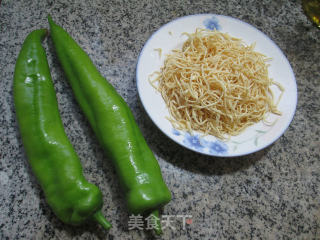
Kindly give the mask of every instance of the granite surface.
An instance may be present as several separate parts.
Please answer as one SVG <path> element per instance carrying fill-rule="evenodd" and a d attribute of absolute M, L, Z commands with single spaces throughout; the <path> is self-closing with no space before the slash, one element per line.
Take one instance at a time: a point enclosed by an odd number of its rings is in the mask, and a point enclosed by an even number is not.
<path fill-rule="evenodd" d="M 164 178 L 172 193 L 173 200 L 163 208 L 162 214 L 171 216 L 172 223 L 164 232 L 162 239 L 320 239 L 320 142 L 319 138 L 320 104 L 320 31 L 309 22 L 303 13 L 299 1 L 238 0 L 164 1 L 124 1 L 116 0 L 108 1 L 96 0 L 90 1 L 44 0 L 2 0 L 0 7 L 0 205 L 0 239 L 155 239 L 151 232 L 138 230 L 128 230 L 129 216 L 114 168 L 103 152 L 75 100 L 54 54 L 51 40 L 44 41 L 63 122 L 67 133 L 82 162 L 86 178 L 99 186 L 103 193 L 104 202 L 103 213 L 114 225 L 108 233 L 93 223 L 78 227 L 67 226 L 57 219 L 48 206 L 27 161 L 18 131 L 12 95 L 12 82 L 15 62 L 23 40 L 31 30 L 48 26 L 46 18 L 49 12 L 72 35 L 90 56 L 100 71 L 114 86 L 128 103 L 148 143 L 158 159 Z M 136 87 L 135 70 L 139 53 L 147 39 L 162 25 L 178 17 L 198 13 L 212 13 L 233 16 L 251 24 L 269 36 L 282 50 L 292 66 L 298 86 L 298 104 L 295 116 L 290 126 L 283 136 L 268 148 L 250 155 L 236 158 L 217 158 L 201 155 L 182 148 L 162 134 L 149 118 L 140 103 Z M 192 215 L 184 228 L 178 215 Z"/>

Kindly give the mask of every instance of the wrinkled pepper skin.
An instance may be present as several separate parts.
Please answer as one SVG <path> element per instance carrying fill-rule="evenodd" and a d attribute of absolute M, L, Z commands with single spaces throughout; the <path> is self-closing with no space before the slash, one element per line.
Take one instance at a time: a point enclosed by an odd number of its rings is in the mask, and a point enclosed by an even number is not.
<path fill-rule="evenodd" d="M 60 116 L 57 101 L 50 73 L 45 51 L 41 44 L 47 33 L 47 29 L 40 29 L 32 32 L 26 37 L 16 62 L 13 88 L 15 109 L 21 136 L 25 150 L 27 156 L 33 172 L 41 186 L 47 202 L 57 217 L 67 224 L 76 225 L 81 224 L 90 219 L 97 221 L 107 230 L 111 227 L 110 223 L 104 218 L 100 210 L 102 206 L 102 194 L 98 187 L 86 181 L 83 175 L 81 163 L 77 155 L 67 137 Z"/>
<path fill-rule="evenodd" d="M 136 122 L 130 109 L 122 97 L 118 94 L 114 88 L 98 71 L 89 57 L 64 29 L 53 22 L 49 15 L 50 31 L 56 53 L 68 80 L 73 90 L 76 99 L 83 111 L 102 146 L 107 154 L 112 160 L 124 191 L 129 211 L 134 214 L 140 214 L 150 212 L 168 203 L 171 199 L 171 193 L 163 180 L 159 164 L 147 144 Z"/>

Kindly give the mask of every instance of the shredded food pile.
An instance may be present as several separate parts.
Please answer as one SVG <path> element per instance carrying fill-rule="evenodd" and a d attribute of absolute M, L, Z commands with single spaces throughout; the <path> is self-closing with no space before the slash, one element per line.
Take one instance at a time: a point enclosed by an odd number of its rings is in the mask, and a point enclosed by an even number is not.
<path fill-rule="evenodd" d="M 262 54 L 254 51 L 254 44 L 247 46 L 242 40 L 220 32 L 201 29 L 197 29 L 195 33 L 185 33 L 188 37 L 181 50 L 173 50 L 171 54 L 167 55 L 160 72 L 156 72 L 150 76 L 150 82 L 161 94 L 169 110 L 171 116 L 169 119 L 175 128 L 192 132 L 192 130 L 199 131 L 207 135 L 213 135 L 221 139 L 225 139 L 231 136 L 237 135 L 247 127 L 262 120 L 266 120 L 266 113 L 282 114 L 278 111 L 270 86 L 274 84 L 281 90 L 279 101 L 284 90 L 282 86 L 268 77 L 268 58 Z"/>

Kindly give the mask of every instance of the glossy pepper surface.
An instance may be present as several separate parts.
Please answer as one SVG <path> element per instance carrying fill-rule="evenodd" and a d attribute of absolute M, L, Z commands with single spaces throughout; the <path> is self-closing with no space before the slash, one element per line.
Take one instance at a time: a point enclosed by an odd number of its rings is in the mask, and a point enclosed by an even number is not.
<path fill-rule="evenodd" d="M 58 58 L 69 82 L 72 88 L 76 99 L 83 111 L 105 151 L 112 160 L 124 190 L 129 211 L 135 214 L 149 212 L 155 210 L 169 202 L 171 199 L 171 194 L 163 180 L 159 164 L 147 144 L 139 128 L 136 123 L 132 113 L 125 101 L 116 91 L 112 85 L 100 74 L 88 56 L 63 28 L 54 23 L 49 15 L 49 20 L 51 36 Z"/>
<path fill-rule="evenodd" d="M 44 48 L 42 47 L 41 43 L 48 31 L 44 29 L 40 29 L 32 32 L 26 37 L 16 62 L 13 87 L 15 108 L 19 127 L 24 147 L 32 169 L 45 194 L 46 200 L 59 219 L 68 224 L 75 225 L 79 225 L 90 219 L 97 221 L 107 230 L 111 227 L 110 223 L 104 218 L 100 210 L 102 206 L 102 195 L 98 187 L 86 181 L 83 175 L 80 161 L 65 133 L 63 125 L 60 116 L 56 97 Z"/>

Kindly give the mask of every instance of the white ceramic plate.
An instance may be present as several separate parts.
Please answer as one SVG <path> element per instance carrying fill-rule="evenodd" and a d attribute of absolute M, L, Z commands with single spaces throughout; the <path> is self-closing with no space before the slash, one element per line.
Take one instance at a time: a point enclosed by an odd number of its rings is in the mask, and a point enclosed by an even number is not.
<path fill-rule="evenodd" d="M 154 33 L 146 43 L 141 52 L 138 61 L 136 73 L 137 86 L 141 101 L 146 111 L 152 120 L 160 129 L 164 133 L 170 138 L 181 145 L 197 152 L 213 156 L 230 157 L 248 154 L 261 150 L 274 142 L 285 132 L 293 118 L 295 112 L 297 101 L 297 88 L 294 74 L 288 61 L 277 45 L 266 35 L 249 24 L 234 18 L 220 15 L 208 14 L 201 14 L 182 17 L 166 24 Z M 155 90 L 150 84 L 148 80 L 149 75 L 155 71 L 159 71 L 165 59 L 165 54 L 170 53 L 172 49 L 180 48 L 187 37 L 181 34 L 184 32 L 194 33 L 197 28 L 217 29 L 222 32 L 228 33 L 232 36 L 243 39 L 246 44 L 256 43 L 255 50 L 264 54 L 268 57 L 272 58 L 269 69 L 269 77 L 280 83 L 285 87 L 285 92 L 277 108 L 282 112 L 282 116 L 270 116 L 269 120 L 277 120 L 273 126 L 267 126 L 261 122 L 255 124 L 251 126 L 238 136 L 232 137 L 227 141 L 223 142 L 213 136 L 202 137 L 200 133 L 195 132 L 191 134 L 186 132 L 174 129 L 170 122 L 165 118 L 169 116 L 168 110 L 160 93 Z M 277 97 L 280 93 L 276 87 L 273 89 Z M 157 48 L 162 48 L 161 58 L 159 55 Z"/>

